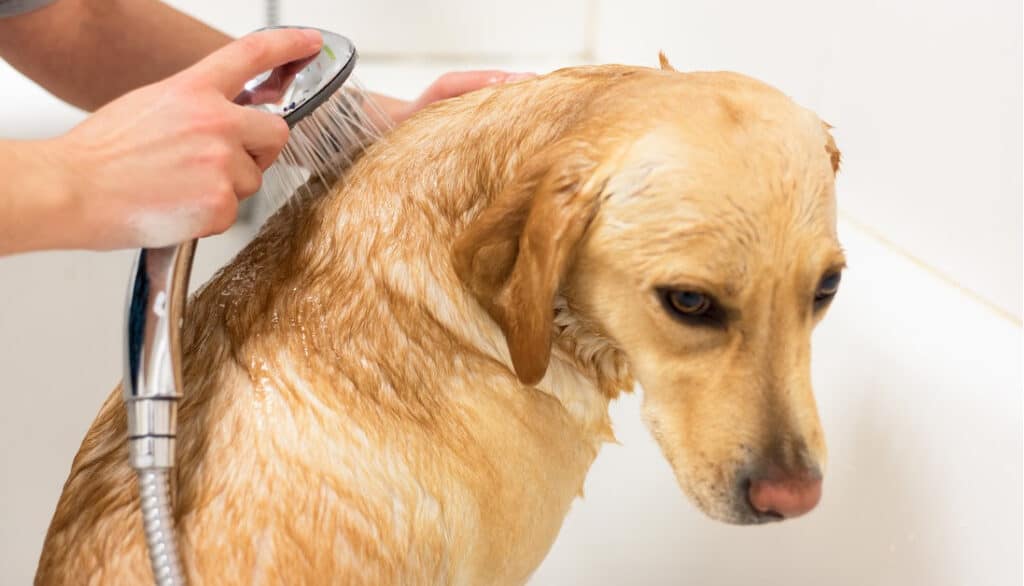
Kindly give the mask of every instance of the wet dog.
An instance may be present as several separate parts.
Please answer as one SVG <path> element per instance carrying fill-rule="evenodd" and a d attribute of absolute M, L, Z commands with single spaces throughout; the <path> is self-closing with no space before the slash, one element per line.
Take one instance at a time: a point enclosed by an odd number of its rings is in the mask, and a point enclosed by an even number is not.
<path fill-rule="evenodd" d="M 840 154 L 820 118 L 765 84 L 734 73 L 678 73 L 663 62 L 662 70 L 621 66 L 574 68 L 449 100 L 424 111 L 372 146 L 346 176 L 318 197 L 299 198 L 271 218 L 258 237 L 192 299 L 185 324 L 185 393 L 181 408 L 175 511 L 185 571 L 194 583 L 504 584 L 525 582 L 545 556 L 602 443 L 612 438 L 608 402 L 641 383 L 646 422 L 691 500 L 708 515 L 732 523 L 757 523 L 803 514 L 820 498 L 825 446 L 810 382 L 810 335 L 836 291 L 844 261 L 836 235 L 834 185 Z M 36 581 L 42 583 L 142 583 L 151 579 L 138 510 L 137 485 L 125 451 L 125 413 L 117 390 L 107 401 L 80 449 L 49 529 Z"/>

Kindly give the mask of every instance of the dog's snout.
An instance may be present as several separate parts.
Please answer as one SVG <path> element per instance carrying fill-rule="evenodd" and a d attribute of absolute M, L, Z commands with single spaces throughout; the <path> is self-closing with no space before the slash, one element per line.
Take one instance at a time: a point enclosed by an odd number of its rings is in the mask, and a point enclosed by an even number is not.
<path fill-rule="evenodd" d="M 750 478 L 747 487 L 747 500 L 757 514 L 770 518 L 793 518 L 811 511 L 820 501 L 822 489 L 821 474 L 813 470 L 804 470 L 797 473 L 782 473 L 776 472 Z"/>

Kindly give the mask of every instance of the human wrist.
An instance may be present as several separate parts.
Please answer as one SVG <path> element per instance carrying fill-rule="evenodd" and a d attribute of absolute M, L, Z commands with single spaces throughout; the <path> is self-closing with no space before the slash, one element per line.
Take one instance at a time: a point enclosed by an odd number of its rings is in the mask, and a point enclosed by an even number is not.
<path fill-rule="evenodd" d="M 24 141 L 0 141 L 0 164 L 6 184 L 0 189 L 0 233 L 0 254 L 5 254 L 76 246 L 76 236 L 81 230 L 75 227 L 76 208 L 75 197 L 63 157 L 55 140 L 28 140 Z"/>
<path fill-rule="evenodd" d="M 54 138 L 35 142 L 29 152 L 39 166 L 39 175 L 44 178 L 38 192 L 43 200 L 40 207 L 50 225 L 49 230 L 52 248 L 89 248 L 90 234 L 96 231 L 86 205 L 82 187 L 85 178 L 78 165 L 79 158 L 66 136 Z"/>

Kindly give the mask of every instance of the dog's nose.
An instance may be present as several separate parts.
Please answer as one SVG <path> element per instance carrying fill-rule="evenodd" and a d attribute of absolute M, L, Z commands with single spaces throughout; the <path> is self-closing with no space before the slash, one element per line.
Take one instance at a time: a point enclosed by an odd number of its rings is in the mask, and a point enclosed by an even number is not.
<path fill-rule="evenodd" d="M 785 518 L 797 517 L 812 510 L 820 500 L 822 488 L 821 474 L 809 471 L 805 471 L 798 474 L 772 474 L 759 478 L 755 477 L 750 480 L 747 497 L 752 507 L 760 514 Z"/>

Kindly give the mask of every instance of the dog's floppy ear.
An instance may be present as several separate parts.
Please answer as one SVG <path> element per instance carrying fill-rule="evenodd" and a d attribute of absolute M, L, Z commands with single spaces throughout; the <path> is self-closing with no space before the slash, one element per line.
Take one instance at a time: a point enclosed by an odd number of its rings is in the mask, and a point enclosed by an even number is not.
<path fill-rule="evenodd" d="M 824 128 L 827 140 L 826 139 L 825 150 L 830 158 L 833 172 L 837 174 L 839 170 L 841 162 L 841 153 L 838 148 L 830 131 L 833 127 L 825 121 L 822 122 Z"/>
<path fill-rule="evenodd" d="M 453 260 L 457 275 L 503 330 L 517 376 L 525 384 L 535 384 L 543 378 L 549 364 L 553 334 L 554 300 L 564 276 L 572 263 L 577 246 L 595 214 L 604 181 L 595 176 L 597 165 L 593 150 L 579 141 L 567 140 L 550 146 L 524 164 L 518 176 L 467 229 L 456 241 Z"/>

